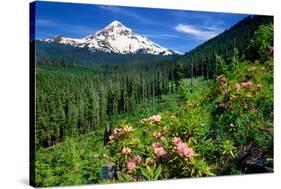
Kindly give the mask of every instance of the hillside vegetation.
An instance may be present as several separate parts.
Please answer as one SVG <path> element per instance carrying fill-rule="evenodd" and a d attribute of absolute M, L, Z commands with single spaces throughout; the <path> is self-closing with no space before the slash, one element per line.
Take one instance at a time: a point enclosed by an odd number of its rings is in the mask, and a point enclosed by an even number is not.
<path fill-rule="evenodd" d="M 269 23 L 260 26 L 249 36 L 248 44 L 238 49 L 232 48 L 232 54 L 226 57 L 220 53 L 206 50 L 206 57 L 215 57 L 212 69 L 205 65 L 201 71 L 196 65 L 204 65 L 204 61 L 193 62 L 188 58 L 196 55 L 192 52 L 176 62 L 148 64 L 142 63 L 131 66 L 126 64 L 120 65 L 100 65 L 95 67 L 81 66 L 70 64 L 59 65 L 39 64 L 36 71 L 36 164 L 36 186 L 67 185 L 93 183 L 107 183 L 166 179 L 267 172 L 273 172 L 273 24 Z M 109 123 L 114 127 L 108 145 L 103 145 L 104 127 Z M 104 170 L 105 165 L 113 168 L 114 177 L 108 177 Z M 241 22 L 242 26 L 249 24 L 247 20 Z M 221 50 L 230 51 L 224 45 Z M 211 41 L 202 46 L 207 48 Z M 233 30 L 239 32 L 238 25 Z"/>

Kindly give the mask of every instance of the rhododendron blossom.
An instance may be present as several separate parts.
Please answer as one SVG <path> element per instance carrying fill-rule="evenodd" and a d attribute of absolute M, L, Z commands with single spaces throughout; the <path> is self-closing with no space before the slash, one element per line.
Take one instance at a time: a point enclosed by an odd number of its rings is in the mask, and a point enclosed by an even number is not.
<path fill-rule="evenodd" d="M 136 166 L 136 164 L 134 162 L 130 161 L 127 163 L 127 167 L 129 171 L 135 168 Z"/>
<path fill-rule="evenodd" d="M 252 86 L 253 83 L 249 81 L 248 82 L 244 82 L 243 81 L 242 86 L 246 88 Z"/>
<path fill-rule="evenodd" d="M 182 142 L 181 138 L 177 137 L 174 137 L 173 140 L 173 144 L 176 145 L 180 143 L 182 143 Z"/>
<path fill-rule="evenodd" d="M 139 165 L 141 161 L 141 156 L 137 155 L 133 157 L 133 162 L 137 165 Z"/>
<path fill-rule="evenodd" d="M 155 148 L 157 148 L 161 147 L 161 144 L 157 142 L 155 143 L 154 143 L 151 145 Z"/>
<path fill-rule="evenodd" d="M 160 148 L 155 148 L 154 150 L 154 154 L 158 157 L 160 157 L 166 154 L 166 152 L 163 147 L 158 147 Z"/>
<path fill-rule="evenodd" d="M 161 117 L 158 113 L 158 115 L 154 115 L 149 118 L 153 123 L 160 123 L 161 119 Z"/>
<path fill-rule="evenodd" d="M 127 147 L 123 147 L 122 152 L 124 154 L 130 154 L 131 153 L 131 149 Z"/>
<path fill-rule="evenodd" d="M 166 154 L 166 152 L 164 148 L 162 147 L 160 143 L 153 143 L 152 145 L 154 149 L 154 155 L 155 153 L 156 157 L 160 157 Z"/>
<path fill-rule="evenodd" d="M 173 143 L 175 147 L 175 150 L 177 154 L 182 155 L 188 158 L 190 158 L 194 156 L 194 152 L 193 152 L 192 148 L 188 147 L 188 145 L 184 142 L 180 139 L 182 138 L 176 137 L 173 138 Z"/>
<path fill-rule="evenodd" d="M 239 92 L 241 88 L 241 86 L 238 82 L 235 86 L 236 91 Z"/>

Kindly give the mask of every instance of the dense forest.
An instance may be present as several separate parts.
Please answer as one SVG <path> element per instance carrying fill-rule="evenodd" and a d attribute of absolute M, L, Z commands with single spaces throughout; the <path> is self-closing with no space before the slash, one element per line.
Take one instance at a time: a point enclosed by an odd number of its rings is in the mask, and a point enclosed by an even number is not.
<path fill-rule="evenodd" d="M 75 60 L 57 56 L 37 56 L 36 69 L 36 185 L 42 186 L 151 180 L 174 178 L 207 176 L 256 172 L 273 172 L 273 22 L 272 17 L 262 16 L 249 16 L 221 34 L 180 57 L 168 59 L 138 58 L 138 61 L 131 63 L 125 62 L 121 64 L 104 63 L 90 64 L 80 63 Z M 107 178 L 101 170 L 105 164 L 113 164 L 119 173 L 113 178 Z M 107 124 L 114 128 L 109 144 L 103 147 L 103 132 Z"/>

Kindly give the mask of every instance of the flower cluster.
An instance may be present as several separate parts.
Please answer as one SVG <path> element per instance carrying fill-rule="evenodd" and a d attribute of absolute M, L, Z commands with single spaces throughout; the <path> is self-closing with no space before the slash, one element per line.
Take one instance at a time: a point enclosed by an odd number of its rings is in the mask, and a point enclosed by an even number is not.
<path fill-rule="evenodd" d="M 133 131 L 133 128 L 131 126 L 125 125 L 125 127 L 123 128 L 118 128 L 114 129 L 113 134 L 109 136 L 109 139 L 112 140 L 116 140 L 124 136 L 124 135 Z"/>
<path fill-rule="evenodd" d="M 165 149 L 161 146 L 161 144 L 157 142 L 158 143 L 153 143 L 152 145 L 154 149 L 154 154 L 157 156 L 155 157 L 160 157 L 166 154 L 166 153 Z"/>
<path fill-rule="evenodd" d="M 256 87 L 251 87 L 253 86 L 253 82 L 248 81 L 246 82 L 242 82 L 241 84 L 245 89 L 249 89 L 250 92 L 255 92 L 259 90 L 262 86 L 261 84 L 257 84 Z"/>
<path fill-rule="evenodd" d="M 245 88 L 251 87 L 253 84 L 252 82 L 248 81 L 246 82 L 242 82 L 242 86 Z"/>
<path fill-rule="evenodd" d="M 122 152 L 124 154 L 130 154 L 131 153 L 131 149 L 128 147 L 123 147 Z"/>
<path fill-rule="evenodd" d="M 154 136 L 152 137 L 158 138 L 162 136 L 160 131 L 154 131 L 152 135 Z"/>
<path fill-rule="evenodd" d="M 130 171 L 136 167 L 136 165 L 133 161 L 129 161 L 127 164 L 127 169 Z"/>
<path fill-rule="evenodd" d="M 158 113 L 157 115 L 154 115 L 148 118 L 143 119 L 142 122 L 143 123 L 152 123 L 159 124 L 161 121 L 161 117 Z"/>
<path fill-rule="evenodd" d="M 141 156 L 137 155 L 135 156 L 134 156 L 132 160 L 127 163 L 127 169 L 130 171 L 134 169 L 137 165 L 140 165 L 141 160 Z"/>
<path fill-rule="evenodd" d="M 188 145 L 184 142 L 183 142 L 181 138 L 177 137 L 174 137 L 173 140 L 174 147 L 177 154 L 184 156 L 184 157 L 191 158 L 195 155 L 192 149 L 193 148 L 188 147 Z"/>

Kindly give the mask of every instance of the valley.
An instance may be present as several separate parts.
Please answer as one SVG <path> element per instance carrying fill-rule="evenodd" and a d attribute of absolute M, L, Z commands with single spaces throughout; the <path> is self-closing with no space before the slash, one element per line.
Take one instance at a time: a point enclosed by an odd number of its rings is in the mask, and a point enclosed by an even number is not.
<path fill-rule="evenodd" d="M 118 21 L 114 21 L 98 32 L 80 39 L 61 36 L 33 41 L 31 45 L 36 47 L 36 133 L 35 140 L 36 149 L 35 170 L 36 186 L 45 186 L 102 183 L 110 183 L 196 177 L 258 173 L 273 173 L 273 22 L 272 17 L 262 16 L 248 16 L 222 33 L 184 54 L 165 48 L 134 32 Z M 112 128 L 109 143 L 104 146 L 104 134 L 107 124 Z M 110 176 L 103 169 L 110 165 L 115 176 Z"/>

